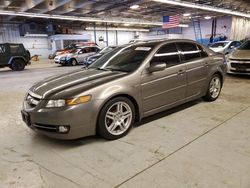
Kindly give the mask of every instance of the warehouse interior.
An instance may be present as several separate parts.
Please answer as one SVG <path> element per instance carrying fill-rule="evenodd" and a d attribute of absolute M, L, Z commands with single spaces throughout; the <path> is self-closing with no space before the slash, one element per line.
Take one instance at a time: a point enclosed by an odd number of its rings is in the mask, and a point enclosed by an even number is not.
<path fill-rule="evenodd" d="M 121 0 L 0 0 L 0 7 L 0 121 L 0 187 L 6 188 L 73 187 L 179 187 L 250 188 L 250 117 L 250 42 L 250 1 L 244 0 Z M 187 40 L 194 41 L 216 57 L 222 57 L 227 70 L 220 96 L 216 101 L 209 103 L 200 98 L 141 119 L 134 125 L 126 136 L 115 140 L 108 140 L 96 135 L 69 140 L 51 138 L 30 129 L 21 114 L 27 94 L 35 84 L 62 74 L 66 75 L 70 73 L 87 69 L 86 61 L 88 56 L 71 61 L 68 66 L 61 65 L 61 56 L 66 54 L 65 59 L 77 51 L 86 47 L 95 47 L 95 52 L 88 52 L 91 57 L 108 48 L 112 50 L 124 46 L 137 45 L 153 41 Z M 16 55 L 2 55 L 7 52 L 8 45 L 21 45 L 29 59 L 23 68 L 10 65 Z M 164 28 L 164 17 L 167 16 L 168 22 L 172 22 L 170 17 L 178 15 L 178 24 Z M 244 51 L 244 55 L 237 60 L 239 51 Z M 248 49 L 241 49 L 248 44 Z M 226 46 L 215 46 L 222 43 Z M 67 116 L 73 116 L 70 111 Z"/>

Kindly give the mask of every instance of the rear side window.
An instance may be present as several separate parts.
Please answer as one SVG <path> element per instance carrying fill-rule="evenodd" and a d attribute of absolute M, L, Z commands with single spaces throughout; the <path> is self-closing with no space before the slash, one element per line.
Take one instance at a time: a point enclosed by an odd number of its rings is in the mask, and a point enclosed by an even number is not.
<path fill-rule="evenodd" d="M 93 47 L 93 52 L 99 52 L 100 51 L 97 47 Z"/>
<path fill-rule="evenodd" d="M 10 53 L 12 54 L 16 54 L 24 52 L 23 51 L 23 50 L 22 46 L 18 45 L 10 45 Z"/>
<path fill-rule="evenodd" d="M 162 46 L 154 56 L 151 61 L 151 63 L 161 62 L 165 62 L 167 66 L 168 67 L 169 67 L 180 64 L 180 60 L 178 51 L 175 44 L 173 43 L 171 44 L 169 44 Z"/>
<path fill-rule="evenodd" d="M 208 57 L 208 55 L 204 48 L 202 46 L 198 45 L 197 46 L 200 52 L 201 57 L 203 58 Z"/>
<path fill-rule="evenodd" d="M 190 61 L 198 59 L 202 56 L 200 56 L 200 50 L 197 48 L 196 44 L 185 42 L 181 42 L 183 43 L 177 43 L 178 49 L 180 49 L 183 55 L 185 61 Z"/>

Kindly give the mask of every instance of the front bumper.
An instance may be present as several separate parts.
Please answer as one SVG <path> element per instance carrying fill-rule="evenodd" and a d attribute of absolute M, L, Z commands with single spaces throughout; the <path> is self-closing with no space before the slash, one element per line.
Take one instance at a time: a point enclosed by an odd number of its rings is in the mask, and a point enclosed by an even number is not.
<path fill-rule="evenodd" d="M 238 60 L 240 61 L 235 60 L 231 61 L 233 60 L 228 60 L 227 63 L 227 73 L 231 74 L 235 74 L 250 75 L 250 61 L 246 61 Z"/>
<path fill-rule="evenodd" d="M 92 135 L 95 135 L 96 131 L 96 126 L 97 112 L 93 111 L 94 106 L 91 102 L 70 107 L 56 108 L 41 108 L 41 104 L 40 104 L 33 108 L 29 108 L 29 106 L 25 100 L 23 105 L 23 109 L 21 113 L 23 120 L 27 126 L 36 132 L 40 133 L 53 138 L 62 139 L 66 140 L 69 139 L 74 139 Z M 69 129 L 69 131 L 65 133 L 59 133 L 59 126 L 67 126 Z"/>
<path fill-rule="evenodd" d="M 68 65 L 72 62 L 71 61 L 67 60 L 55 60 L 55 63 L 58 64 L 64 65 Z"/>

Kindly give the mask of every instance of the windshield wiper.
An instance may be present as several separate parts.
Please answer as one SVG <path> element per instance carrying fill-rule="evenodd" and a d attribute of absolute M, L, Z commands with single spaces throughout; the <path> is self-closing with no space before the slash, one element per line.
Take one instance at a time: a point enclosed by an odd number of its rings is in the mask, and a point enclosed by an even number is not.
<path fill-rule="evenodd" d="M 105 68 L 111 71 L 125 72 L 127 72 L 128 74 L 129 71 L 119 69 L 111 68 Z"/>
<path fill-rule="evenodd" d="M 110 71 L 112 70 L 104 68 L 96 67 L 89 67 L 88 69 L 102 70 L 105 71 Z"/>

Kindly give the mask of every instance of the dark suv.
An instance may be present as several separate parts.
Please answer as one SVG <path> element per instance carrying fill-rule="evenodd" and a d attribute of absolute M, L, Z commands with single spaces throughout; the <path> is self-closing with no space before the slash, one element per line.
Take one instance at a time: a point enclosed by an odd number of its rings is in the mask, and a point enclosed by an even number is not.
<path fill-rule="evenodd" d="M 28 64 L 30 59 L 30 55 L 29 51 L 24 48 L 23 44 L 4 43 L 2 44 L 0 44 L 0 68 L 7 67 L 8 67 L 15 71 L 20 71 L 24 69 L 27 64 Z"/>

